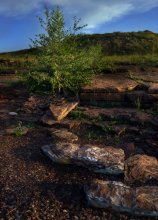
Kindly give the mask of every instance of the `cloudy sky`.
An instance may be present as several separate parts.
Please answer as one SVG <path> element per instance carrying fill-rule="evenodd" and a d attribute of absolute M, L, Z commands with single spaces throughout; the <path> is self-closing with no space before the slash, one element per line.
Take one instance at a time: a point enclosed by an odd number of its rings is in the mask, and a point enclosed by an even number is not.
<path fill-rule="evenodd" d="M 0 0 L 0 51 L 8 51 L 17 50 L 25 48 L 28 48 L 30 42 L 29 38 L 33 38 L 37 33 L 41 33 L 41 29 L 38 23 L 36 16 L 42 16 L 44 7 L 46 6 L 52 8 L 58 5 L 61 7 L 65 15 L 65 19 L 68 24 L 74 16 L 81 18 L 83 23 L 88 25 L 84 32 L 89 33 L 102 33 L 118 31 L 127 31 L 150 30 L 158 33 L 158 0 Z"/>

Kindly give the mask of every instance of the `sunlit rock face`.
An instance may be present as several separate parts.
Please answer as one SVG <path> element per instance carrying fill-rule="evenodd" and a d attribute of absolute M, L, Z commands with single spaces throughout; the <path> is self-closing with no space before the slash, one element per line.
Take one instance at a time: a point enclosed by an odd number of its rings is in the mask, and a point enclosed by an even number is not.
<path fill-rule="evenodd" d="M 65 100 L 62 100 L 62 101 L 54 103 L 51 103 L 49 108 L 52 114 L 52 116 L 55 120 L 60 121 L 68 115 L 78 104 L 78 102 L 69 102 Z"/>

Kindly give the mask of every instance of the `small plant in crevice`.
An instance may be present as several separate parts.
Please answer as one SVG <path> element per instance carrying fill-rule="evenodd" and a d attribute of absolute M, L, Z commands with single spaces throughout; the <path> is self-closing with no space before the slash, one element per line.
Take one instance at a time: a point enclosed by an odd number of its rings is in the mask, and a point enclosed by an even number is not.
<path fill-rule="evenodd" d="M 86 118 L 86 117 L 82 111 L 79 110 L 75 110 L 70 113 L 70 117 L 73 119 L 82 120 Z"/>
<path fill-rule="evenodd" d="M 135 107 L 136 107 L 138 111 L 140 111 L 142 106 L 141 102 L 141 98 L 140 97 L 137 97 L 136 101 L 135 99 Z"/>
<path fill-rule="evenodd" d="M 107 126 L 103 128 L 103 130 L 106 134 L 111 135 L 113 135 L 115 132 L 112 126 Z"/>
<path fill-rule="evenodd" d="M 85 134 L 85 138 L 89 140 L 91 140 L 95 138 L 97 138 L 97 134 L 93 131 L 87 131 Z"/>
<path fill-rule="evenodd" d="M 18 121 L 15 128 L 14 132 L 16 137 L 19 137 L 23 135 L 22 122 L 20 121 Z"/>
<path fill-rule="evenodd" d="M 35 124 L 33 122 L 29 122 L 26 126 L 28 128 L 35 128 Z"/>

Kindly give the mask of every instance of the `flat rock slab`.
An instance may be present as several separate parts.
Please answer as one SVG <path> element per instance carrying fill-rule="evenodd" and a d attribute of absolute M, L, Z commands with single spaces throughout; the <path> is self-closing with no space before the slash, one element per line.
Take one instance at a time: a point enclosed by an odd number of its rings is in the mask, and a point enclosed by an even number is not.
<path fill-rule="evenodd" d="M 116 78 L 116 74 L 105 74 L 107 75 L 103 75 L 95 76 L 92 81 L 91 85 L 86 86 L 81 90 L 85 93 L 92 92 L 114 92 L 112 93 L 121 92 L 130 91 L 135 89 L 137 87 L 138 83 L 133 80 L 132 80 L 128 78 L 123 75 L 119 75 L 118 73 Z"/>
<path fill-rule="evenodd" d="M 91 106 L 86 108 L 80 107 L 79 109 L 85 117 L 89 118 L 90 119 L 99 119 L 99 121 L 110 120 L 122 121 L 123 120 L 134 123 L 135 124 L 151 124 L 151 122 L 152 116 L 149 114 L 145 112 L 141 112 L 136 109 L 128 108 L 103 108 L 91 107 Z"/>
<path fill-rule="evenodd" d="M 131 214 L 146 216 L 158 216 L 158 187 L 144 187 L 132 188 L 126 185 L 121 182 L 109 181 L 96 180 L 90 185 L 92 186 L 85 187 L 86 196 L 89 204 L 94 207 L 101 208 L 110 208 L 114 210 L 123 212 L 127 212 Z"/>
<path fill-rule="evenodd" d="M 129 158 L 125 161 L 125 181 L 129 183 L 140 182 L 145 182 L 151 179 L 158 179 L 158 161 L 155 157 L 151 157 L 146 155 L 136 155 Z"/>
<path fill-rule="evenodd" d="M 124 172 L 124 165 L 125 155 L 123 150 L 122 149 L 118 149 L 111 147 L 107 147 L 101 148 L 97 146 L 87 145 L 82 146 L 75 144 L 69 143 L 65 143 L 61 142 L 63 143 L 58 143 L 51 145 L 47 145 L 42 147 L 42 151 L 54 162 L 66 164 L 73 164 L 81 166 L 88 168 L 88 169 L 98 173 L 108 174 L 112 174 L 116 175 L 121 174 Z"/>
<path fill-rule="evenodd" d="M 66 129 L 50 129 L 51 135 L 53 138 L 61 141 L 66 141 L 71 143 L 77 141 L 78 141 L 78 136 L 74 134 Z"/>
<path fill-rule="evenodd" d="M 112 119 L 119 118 L 123 119 L 128 120 L 132 117 L 136 110 L 135 109 L 125 108 L 101 108 L 93 107 L 89 106 L 91 107 L 85 108 L 80 107 L 79 109 L 82 113 L 84 115 L 88 118 L 93 119 L 97 118 L 101 116 L 105 119 Z"/>
<path fill-rule="evenodd" d="M 70 111 L 71 112 L 78 104 L 78 102 L 69 102 L 65 100 L 59 100 L 58 102 L 52 103 L 51 103 L 49 108 L 52 113 L 53 118 L 58 121 L 60 121 L 68 115 Z"/>

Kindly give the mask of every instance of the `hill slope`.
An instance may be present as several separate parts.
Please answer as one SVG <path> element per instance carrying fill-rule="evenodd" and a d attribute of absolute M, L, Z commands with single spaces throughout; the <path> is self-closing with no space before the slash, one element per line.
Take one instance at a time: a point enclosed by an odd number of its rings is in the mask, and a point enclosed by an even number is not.
<path fill-rule="evenodd" d="M 145 31 L 141 32 L 119 32 L 100 34 L 81 34 L 79 38 L 80 44 L 83 46 L 88 46 L 97 44 L 101 44 L 103 51 L 105 55 L 128 55 L 139 54 L 141 55 L 158 53 L 158 34 L 150 31 Z M 7 53 L 1 53 L 0 55 L 5 57 L 6 56 L 10 55 L 17 56 L 27 56 L 34 55 L 38 52 L 37 51 L 36 49 L 28 49 L 24 50 Z"/>

